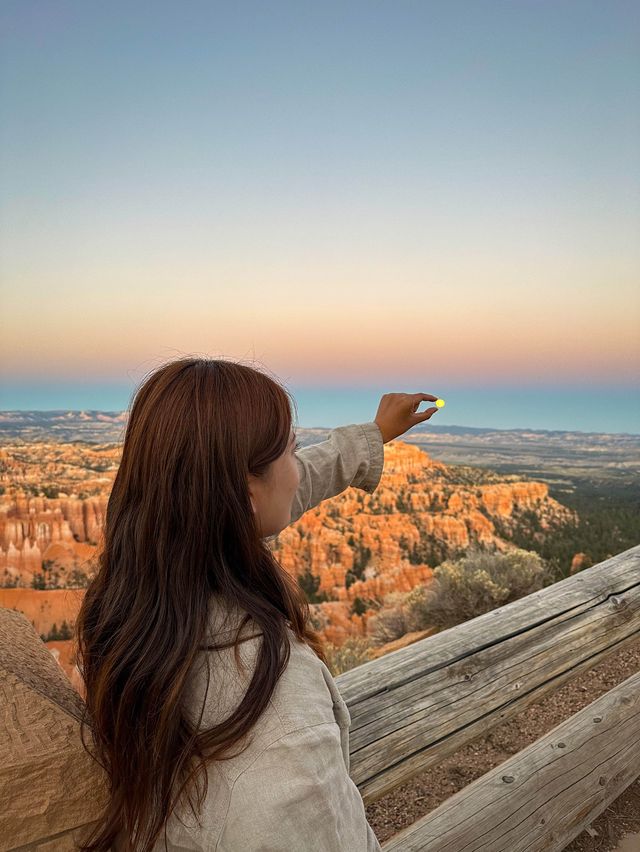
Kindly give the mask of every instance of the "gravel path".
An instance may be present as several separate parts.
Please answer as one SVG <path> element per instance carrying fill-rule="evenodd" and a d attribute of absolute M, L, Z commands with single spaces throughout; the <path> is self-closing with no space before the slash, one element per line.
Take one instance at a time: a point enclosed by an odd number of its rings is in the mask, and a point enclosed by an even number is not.
<path fill-rule="evenodd" d="M 640 670 L 640 639 L 571 681 L 483 737 L 466 746 L 436 766 L 366 807 L 367 818 L 381 843 L 435 808 L 451 795 L 539 738 L 612 688 Z M 616 849 L 623 835 L 640 831 L 640 777 L 587 828 L 565 848 L 564 852 L 609 852 Z"/>

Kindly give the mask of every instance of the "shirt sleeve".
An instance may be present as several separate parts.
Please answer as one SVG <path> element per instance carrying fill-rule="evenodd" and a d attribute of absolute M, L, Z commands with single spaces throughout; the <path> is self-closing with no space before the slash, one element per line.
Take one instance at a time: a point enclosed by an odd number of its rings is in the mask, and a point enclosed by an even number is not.
<path fill-rule="evenodd" d="M 302 448 L 295 454 L 300 474 L 300 483 L 293 501 L 290 524 L 297 520 L 301 515 L 324 500 L 337 495 L 350 486 L 372 493 L 379 483 L 384 465 L 384 444 L 381 431 L 375 421 L 361 424 L 352 424 L 334 428 L 325 441 Z"/>
<path fill-rule="evenodd" d="M 347 772 L 341 752 L 339 728 L 335 723 L 327 722 L 299 729 L 284 735 L 268 746 L 235 780 L 231 793 L 229 807 L 216 852 L 321 852 L 381 852 L 381 846 L 367 820 L 363 800 L 357 787 Z"/>

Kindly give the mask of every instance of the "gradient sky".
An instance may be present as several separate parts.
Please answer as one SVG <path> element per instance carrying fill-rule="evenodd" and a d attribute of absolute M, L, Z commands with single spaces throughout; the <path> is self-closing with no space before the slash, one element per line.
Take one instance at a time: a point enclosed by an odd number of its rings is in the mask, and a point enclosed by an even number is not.
<path fill-rule="evenodd" d="M 123 382 L 178 354 L 194 353 L 256 361 L 297 386 L 376 387 L 439 393 L 459 386 L 615 388 L 632 398 L 640 381 L 640 3 L 581 0 L 330 2 L 77 2 L 4 0 L 0 6 L 0 175 L 1 373 L 4 407 L 73 407 L 68 396 L 37 395 L 36 387 Z"/>

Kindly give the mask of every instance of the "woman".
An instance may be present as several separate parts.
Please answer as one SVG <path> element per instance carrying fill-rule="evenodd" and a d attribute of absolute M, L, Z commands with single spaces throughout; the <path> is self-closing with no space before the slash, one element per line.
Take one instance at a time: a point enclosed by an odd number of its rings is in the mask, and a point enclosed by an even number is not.
<path fill-rule="evenodd" d="M 326 441 L 301 449 L 295 442 L 290 395 L 279 383 L 252 367 L 229 361 L 186 357 L 166 364 L 151 374 L 136 392 L 129 416 L 120 463 L 108 503 L 96 576 L 87 590 L 77 619 L 78 657 L 86 688 L 85 724 L 90 725 L 94 756 L 108 773 L 110 800 L 104 816 L 81 849 L 85 852 L 186 852 L 256 852 L 260 850 L 347 852 L 380 850 L 358 790 L 349 775 L 348 710 L 328 669 L 319 637 L 309 624 L 309 606 L 299 585 L 276 560 L 267 542 L 317 503 L 353 486 L 372 493 L 379 482 L 384 462 L 383 444 L 430 417 L 437 408 L 416 414 L 420 401 L 437 399 L 429 394 L 384 394 L 374 421 L 334 428 Z"/>

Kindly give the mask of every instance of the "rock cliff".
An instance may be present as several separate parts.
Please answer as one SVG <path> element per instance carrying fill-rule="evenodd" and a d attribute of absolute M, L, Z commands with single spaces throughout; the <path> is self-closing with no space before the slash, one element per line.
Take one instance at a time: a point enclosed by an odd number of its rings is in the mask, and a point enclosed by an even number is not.
<path fill-rule="evenodd" d="M 405 592 L 430 581 L 434 567 L 445 558 L 462 555 L 471 544 L 480 543 L 508 551 L 510 531 L 532 523 L 538 536 L 552 535 L 565 524 L 577 521 L 575 514 L 550 497 L 545 483 L 463 466 L 442 464 L 418 447 L 397 440 L 384 445 L 385 465 L 380 483 L 373 495 L 353 488 L 316 506 L 269 543 L 285 569 L 300 579 L 324 638 L 338 645 L 350 635 L 366 635 L 370 610 L 366 602 L 379 601 L 393 591 Z M 1 449 L 0 482 L 5 489 L 0 499 L 0 586 L 0 605 L 25 612 L 38 633 L 45 634 L 65 619 L 72 626 L 87 580 L 95 566 L 92 562 L 101 535 L 109 493 L 118 463 L 113 447 L 34 444 Z M 36 577 L 44 583 L 42 590 L 31 588 Z M 72 671 L 71 658 L 67 653 L 64 664 Z"/>

